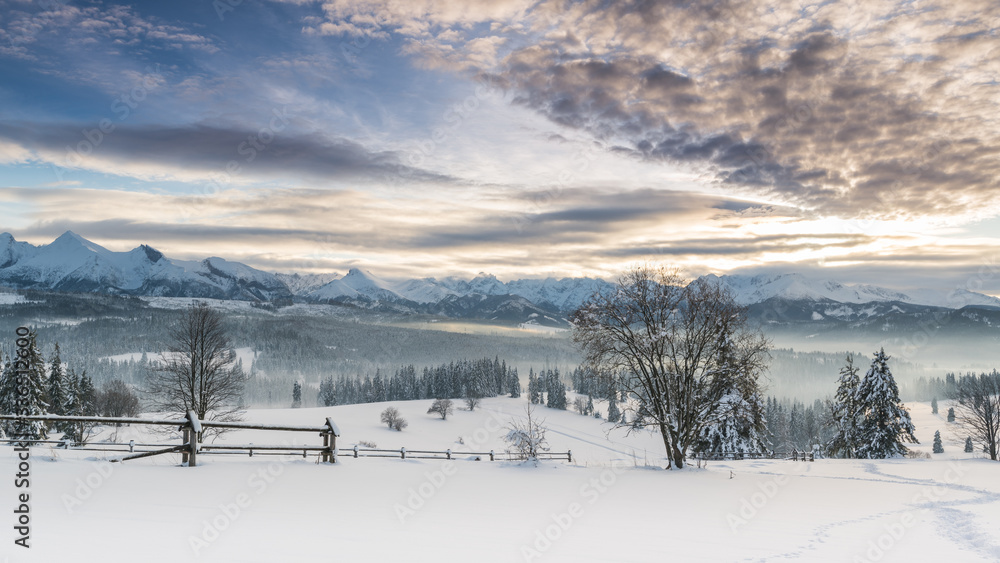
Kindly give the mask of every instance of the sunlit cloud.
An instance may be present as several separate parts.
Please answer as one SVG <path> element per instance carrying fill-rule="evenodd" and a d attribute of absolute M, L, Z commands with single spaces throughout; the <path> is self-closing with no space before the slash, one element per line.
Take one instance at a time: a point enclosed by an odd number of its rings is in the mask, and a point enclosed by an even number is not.
<path fill-rule="evenodd" d="M 0 195 L 6 210 L 0 228 L 35 243 L 47 242 L 68 228 L 115 250 L 146 243 L 180 259 L 219 255 L 269 270 L 339 271 L 359 265 L 387 275 L 464 275 L 487 271 L 502 276 L 607 275 L 639 260 L 669 260 L 692 274 L 795 270 L 892 286 L 957 284 L 991 260 L 999 239 L 986 226 L 999 215 L 1000 6 L 986 2 L 833 2 L 818 4 L 739 2 L 686 3 L 569 1 L 298 0 L 241 4 L 225 15 L 188 6 L 37 4 L 2 1 L 0 64 L 14 80 L 0 88 Z M 994 279 L 983 290 L 1000 292 Z"/>

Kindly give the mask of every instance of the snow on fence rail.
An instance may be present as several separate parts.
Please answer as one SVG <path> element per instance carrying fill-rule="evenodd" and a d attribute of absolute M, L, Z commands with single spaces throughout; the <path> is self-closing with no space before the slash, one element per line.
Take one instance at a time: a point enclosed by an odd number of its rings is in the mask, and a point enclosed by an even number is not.
<path fill-rule="evenodd" d="M 323 446 L 257 446 L 253 445 L 233 446 L 234 449 L 249 450 L 252 456 L 254 450 L 269 452 L 296 452 L 319 451 L 323 462 L 336 463 L 337 453 L 336 438 L 340 436 L 340 430 L 331 418 L 327 418 L 324 426 L 314 427 L 200 420 L 193 411 L 189 411 L 184 419 L 149 419 L 143 418 L 35 415 L 28 416 L 10 415 L 0 415 L 0 420 L 57 422 L 89 422 L 109 424 L 126 424 L 176 426 L 182 433 L 182 445 L 134 453 L 134 442 L 130 442 L 130 455 L 112 461 L 118 462 L 169 453 L 178 452 L 182 453 L 182 462 L 191 467 L 197 466 L 197 457 L 199 453 L 211 454 L 223 452 L 228 447 L 220 445 L 199 445 L 199 440 L 204 430 L 212 428 L 245 429 L 292 432 L 318 432 L 323 439 Z M 53 441 L 29 440 L 2 440 L 6 442 L 21 442 L 40 443 Z M 98 447 L 88 447 L 84 445 L 83 449 L 114 451 Z M 153 448 L 158 445 L 146 445 Z"/>

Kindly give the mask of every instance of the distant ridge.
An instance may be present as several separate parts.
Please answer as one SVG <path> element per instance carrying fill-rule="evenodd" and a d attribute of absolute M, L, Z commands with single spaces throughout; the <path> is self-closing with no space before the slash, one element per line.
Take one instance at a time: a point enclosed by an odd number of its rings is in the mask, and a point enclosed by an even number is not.
<path fill-rule="evenodd" d="M 484 272 L 469 280 L 452 277 L 393 280 L 382 278 L 371 272 L 355 268 L 342 277 L 336 274 L 274 274 L 215 256 L 198 261 L 173 260 L 145 243 L 128 252 L 113 252 L 68 230 L 48 245 L 35 246 L 15 239 L 10 233 L 0 233 L 0 285 L 21 289 L 103 293 L 140 296 L 193 297 L 248 301 L 338 303 L 399 311 L 514 320 L 522 315 L 524 322 L 567 324 L 565 317 L 596 291 L 612 290 L 614 284 L 596 278 L 526 279 L 504 282 Z M 836 316 L 837 304 L 851 305 L 900 303 L 954 309 L 970 306 L 1000 308 L 1000 299 L 962 289 L 951 292 L 921 289 L 902 291 L 870 285 L 846 285 L 835 281 L 811 280 L 797 273 L 765 275 L 707 275 L 701 279 L 724 285 L 742 305 L 752 306 L 777 300 L 809 304 L 813 318 Z"/>

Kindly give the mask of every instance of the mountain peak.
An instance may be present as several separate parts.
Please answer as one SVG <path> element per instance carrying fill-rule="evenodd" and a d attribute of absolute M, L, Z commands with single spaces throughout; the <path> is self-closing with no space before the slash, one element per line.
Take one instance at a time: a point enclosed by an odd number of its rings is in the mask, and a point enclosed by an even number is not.
<path fill-rule="evenodd" d="M 81 236 L 70 230 L 69 229 L 47 246 L 53 249 L 62 249 L 73 250 L 81 247 L 92 252 L 103 254 L 107 254 L 111 252 L 103 247 Z"/>

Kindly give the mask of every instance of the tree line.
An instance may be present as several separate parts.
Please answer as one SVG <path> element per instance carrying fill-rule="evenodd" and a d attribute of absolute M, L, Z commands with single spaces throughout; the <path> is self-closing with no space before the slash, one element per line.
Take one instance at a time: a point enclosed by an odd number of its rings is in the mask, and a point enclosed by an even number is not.
<path fill-rule="evenodd" d="M 444 399 L 459 399 L 474 400 L 506 394 L 515 398 L 520 396 L 521 390 L 517 369 L 509 367 L 505 361 L 496 357 L 474 360 L 460 360 L 432 367 L 425 367 L 418 373 L 414 365 L 399 367 L 392 375 L 383 375 L 380 369 L 373 376 L 328 376 L 321 381 L 318 396 L 318 404 L 329 406 L 403 400 Z"/>

